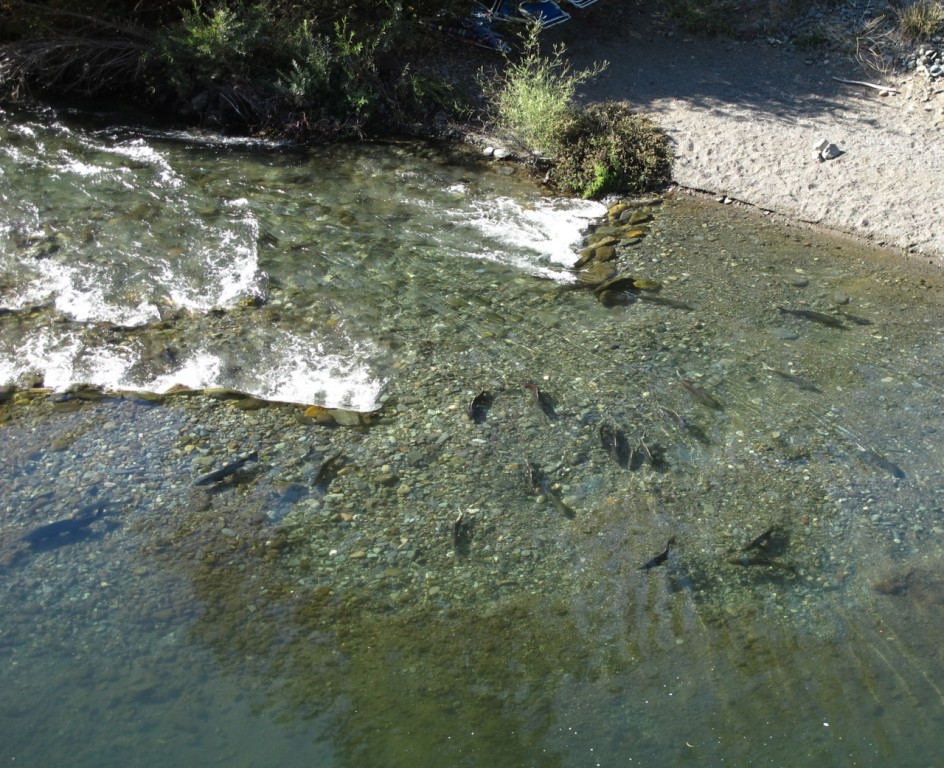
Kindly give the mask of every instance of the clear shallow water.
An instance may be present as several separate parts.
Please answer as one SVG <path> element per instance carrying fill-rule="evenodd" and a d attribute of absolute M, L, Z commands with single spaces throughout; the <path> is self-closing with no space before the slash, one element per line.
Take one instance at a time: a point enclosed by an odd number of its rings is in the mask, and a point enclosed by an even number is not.
<path fill-rule="evenodd" d="M 0 545 L 4 566 L 0 732 L 5 758 L 22 764 L 453 765 L 688 765 L 932 765 L 943 708 L 940 646 L 941 564 L 941 281 L 896 258 L 777 226 L 744 212 L 677 199 L 654 208 L 648 234 L 624 256 L 624 269 L 665 283 L 659 296 L 687 303 L 692 311 L 652 303 L 606 308 L 587 290 L 573 289 L 562 266 L 586 209 L 560 215 L 560 234 L 544 236 L 531 217 L 559 205 L 515 179 L 412 148 L 354 148 L 323 156 L 147 139 L 141 190 L 163 190 L 159 210 L 190 199 L 151 228 L 124 222 L 125 237 L 159 244 L 141 251 L 165 253 L 178 220 L 184 237 L 217 233 L 182 250 L 198 257 L 153 268 L 191 276 L 174 289 L 149 277 L 138 248 L 122 247 L 117 230 L 37 258 L 17 228 L 24 219 L 44 235 L 80 230 L 103 207 L 115 223 L 130 210 L 122 152 L 100 147 L 139 139 L 30 122 L 46 149 L 16 164 L 5 252 L 4 307 L 57 306 L 3 315 L 4 341 L 18 339 L 6 362 L 17 375 L 51 357 L 37 339 L 68 332 L 75 345 L 56 385 L 75 379 L 76 360 L 122 357 L 124 386 L 156 386 L 182 376 L 252 391 L 246 381 L 290 381 L 298 359 L 311 388 L 321 372 L 348 394 L 352 369 L 384 409 L 370 428 L 320 427 L 290 405 L 250 411 L 210 398 L 178 399 L 157 407 L 131 399 L 53 403 L 48 397 L 6 404 L 0 440 L 5 472 Z M 55 191 L 23 170 L 62 155 L 73 165 L 120 168 L 109 182 L 123 194 L 73 206 L 45 202 L 57 225 L 28 218 Z M 137 265 L 79 312 L 34 266 L 58 258 L 75 286 L 94 259 Z M 115 505 L 83 538 L 29 550 L 20 536 L 103 498 Z M 621 468 L 599 445 L 603 423 L 616 425 L 660 458 L 655 467 Z M 261 456 L 237 481 L 203 491 L 192 479 L 252 448 Z M 539 464 L 573 514 L 569 518 L 529 489 L 524 462 Z M 145 302 L 162 320 L 139 329 L 107 306 L 129 284 L 123 311 Z M 775 525 L 773 564 L 740 565 L 747 544 Z M 784 314 L 777 307 L 817 309 L 843 319 L 842 330 Z M 464 411 L 482 388 L 495 395 L 484 424 L 472 424 Z M 554 398 L 556 418 L 545 417 L 521 386 L 531 381 Z M 239 274 L 244 251 L 252 252 L 250 275 L 232 295 L 217 276 Z M 680 375 L 722 403 L 719 409 L 700 403 L 679 382 Z M 326 484 L 316 479 L 325 458 L 340 453 L 342 467 Z M 465 546 L 454 537 L 458 513 L 475 522 Z M 91 190 L 68 182 L 62 198 L 88 201 Z M 676 537 L 664 566 L 639 569 Z M 112 238 L 118 259 L 94 256 L 101 238 Z M 167 166 L 179 180 L 179 199 L 163 187 Z M 514 246 L 522 232 L 539 247 Z"/>
<path fill-rule="evenodd" d="M 491 261 L 562 279 L 581 224 L 600 212 L 599 204 L 576 205 L 543 197 L 532 188 L 493 173 L 475 174 L 473 164 L 449 164 L 431 155 L 414 166 L 412 150 L 383 147 L 344 148 L 304 153 L 263 144 L 247 147 L 211 138 L 174 134 L 146 138 L 121 130 L 73 130 L 55 119 L 7 121 L 1 143 L 5 163 L 0 181 L 2 251 L 0 305 L 13 310 L 39 306 L 69 322 L 38 323 L 4 339 L 0 380 L 10 381 L 40 372 L 48 386 L 63 387 L 76 380 L 161 391 L 174 384 L 229 387 L 274 399 L 372 410 L 387 376 L 385 350 L 374 331 L 384 307 L 370 306 L 371 283 L 412 283 L 432 253 L 441 265 L 468 260 Z M 241 334 L 241 352 L 222 347 L 198 322 L 210 309 L 229 308 L 264 299 L 279 310 L 285 323 Z M 141 326 L 184 312 L 194 313 L 192 332 L 179 345 L 153 359 L 148 350 L 128 344 L 119 348 L 96 335 L 102 325 Z M 456 280 L 461 279 L 466 265 L 456 266 Z"/>

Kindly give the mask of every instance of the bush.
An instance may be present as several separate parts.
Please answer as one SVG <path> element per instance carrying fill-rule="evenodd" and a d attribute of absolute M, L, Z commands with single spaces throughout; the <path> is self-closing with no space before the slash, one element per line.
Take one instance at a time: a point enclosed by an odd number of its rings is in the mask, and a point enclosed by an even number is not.
<path fill-rule="evenodd" d="M 919 0 L 899 10 L 899 26 L 902 36 L 907 40 L 915 42 L 926 41 L 932 38 L 944 25 L 944 3 L 934 0 Z"/>
<path fill-rule="evenodd" d="M 183 12 L 180 24 L 171 28 L 161 40 L 160 55 L 168 70 L 170 78 L 178 93 L 189 95 L 195 90 L 208 87 L 229 77 L 247 57 L 252 44 L 256 25 L 248 23 L 237 11 L 222 4 L 207 11 L 202 10 L 197 0 L 193 0 L 192 8 Z"/>
<path fill-rule="evenodd" d="M 540 55 L 538 35 L 541 29 L 535 24 L 525 39 L 520 59 L 508 62 L 505 71 L 497 80 L 482 84 L 492 112 L 492 120 L 501 128 L 509 131 L 519 138 L 529 150 L 551 154 L 556 154 L 557 132 L 561 123 L 571 111 L 576 91 L 579 86 L 605 69 L 605 62 L 587 70 L 574 72 L 564 58 L 564 48 L 556 45 L 550 57 Z"/>
<path fill-rule="evenodd" d="M 588 198 L 620 193 L 637 194 L 662 188 L 670 181 L 671 153 L 666 135 L 651 120 L 634 112 L 624 103 L 605 102 L 585 109 L 570 111 L 554 130 L 558 152 L 550 172 L 550 183 L 565 192 Z"/>

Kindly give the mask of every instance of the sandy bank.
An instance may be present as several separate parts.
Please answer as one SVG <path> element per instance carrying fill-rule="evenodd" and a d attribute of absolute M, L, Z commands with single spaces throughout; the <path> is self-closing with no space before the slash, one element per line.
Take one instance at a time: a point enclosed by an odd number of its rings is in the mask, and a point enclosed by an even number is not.
<path fill-rule="evenodd" d="M 845 60 L 809 63 L 808 55 L 764 39 L 743 42 L 668 36 L 628 2 L 615 2 L 547 33 L 549 42 L 564 42 L 578 69 L 604 59 L 610 62 L 609 70 L 585 87 L 585 100 L 626 100 L 659 122 L 672 138 L 676 155 L 673 177 L 679 185 L 724 196 L 802 221 L 861 236 L 944 264 L 944 88 L 917 77 L 883 81 L 900 92 L 881 95 L 877 89 L 839 82 L 835 78 L 881 82 L 874 73 L 867 73 Z M 844 154 L 825 163 L 814 158 L 814 144 L 824 138 L 838 145 Z"/>

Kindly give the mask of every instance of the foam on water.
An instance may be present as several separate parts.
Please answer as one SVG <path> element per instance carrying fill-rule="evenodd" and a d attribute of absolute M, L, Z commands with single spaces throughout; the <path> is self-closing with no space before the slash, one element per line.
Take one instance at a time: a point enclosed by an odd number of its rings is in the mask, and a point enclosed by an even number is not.
<path fill-rule="evenodd" d="M 157 307 L 143 299 L 134 304 L 120 304 L 106 299 L 105 292 L 111 282 L 106 270 L 98 270 L 84 266 L 78 268 L 54 262 L 40 262 L 40 279 L 34 282 L 21 297 L 20 306 L 41 303 L 51 297 L 57 310 L 80 322 L 109 322 L 125 326 L 141 325 L 159 319 Z"/>
<path fill-rule="evenodd" d="M 197 244 L 194 251 L 187 255 L 192 260 L 197 254 L 202 271 L 195 278 L 182 274 L 178 264 L 167 258 L 160 262 L 160 281 L 173 305 L 197 311 L 206 311 L 212 308 L 230 306 L 243 297 L 260 294 L 265 276 L 259 271 L 255 241 L 259 226 L 250 213 L 242 221 L 243 226 L 229 229 L 221 228 L 205 232 L 205 239 Z"/>
<path fill-rule="evenodd" d="M 559 282 L 569 281 L 581 230 L 604 210 L 598 203 L 553 199 L 500 175 L 469 179 L 437 164 L 418 172 L 409 153 L 398 157 L 399 171 L 365 157 L 292 158 L 304 179 L 307 164 L 337 163 L 334 182 L 323 190 L 302 185 L 283 192 L 284 170 L 236 149 L 276 149 L 279 144 L 188 133 L 148 133 L 123 129 L 88 132 L 55 122 L 11 122 L 0 130 L 14 141 L 0 143 L 4 177 L 0 175 L 0 236 L 11 245 L 0 254 L 3 306 L 14 310 L 50 304 L 73 323 L 46 327 L 1 344 L 0 377 L 6 382 L 42 373 L 48 386 L 63 388 L 76 381 L 116 388 L 163 390 L 173 385 L 228 387 L 269 399 L 368 410 L 376 408 L 384 386 L 383 353 L 370 341 L 378 318 L 352 304 L 372 300 L 365 291 L 383 290 L 385 275 L 365 273 L 357 259 L 374 236 L 383 239 L 389 213 L 398 228 L 389 242 L 395 250 L 414 242 L 392 269 L 418 270 L 429 280 L 448 283 L 452 259 L 489 261 Z M 296 283 L 318 289 L 310 298 L 316 319 L 324 313 L 352 323 L 350 335 L 319 323 L 319 336 L 310 331 L 311 324 L 294 310 L 281 323 L 235 329 L 236 338 L 192 335 L 174 346 L 175 364 L 148 358 L 142 344 L 132 341 L 113 348 L 92 325 L 104 322 L 130 328 L 150 324 L 179 309 L 198 314 L 238 307 L 246 298 L 268 295 L 271 272 L 274 287 Z M 319 261 L 309 254 L 330 254 L 331 273 L 318 279 Z M 207 147 L 214 148 L 210 173 L 201 162 Z M 367 223 L 375 217 L 379 225 L 368 233 Z M 273 245 L 260 254 L 260 241 Z M 275 210 L 294 212 L 282 219 Z M 521 185 L 522 195 L 507 192 Z"/>
<path fill-rule="evenodd" d="M 124 156 L 136 163 L 148 165 L 156 169 L 158 173 L 157 178 L 160 188 L 175 189 L 183 187 L 185 183 L 178 173 L 174 170 L 165 153 L 160 152 L 140 137 L 129 141 L 121 142 L 111 147 L 111 151 L 120 156 Z"/>
<path fill-rule="evenodd" d="M 605 213 L 605 206 L 599 202 L 543 198 L 527 204 L 509 197 L 500 197 L 484 203 L 476 202 L 465 223 L 496 245 L 481 254 L 484 258 L 511 265 L 529 272 L 565 283 L 573 279 L 566 271 L 577 259 L 576 251 L 581 232 L 590 222 Z"/>
<path fill-rule="evenodd" d="M 344 408 L 357 411 L 372 411 L 379 407 L 386 380 L 373 374 L 368 362 L 374 354 L 366 345 L 352 343 L 345 355 L 319 353 L 319 345 L 312 340 L 313 346 L 303 356 L 289 348 L 278 350 L 269 360 L 269 370 L 260 377 L 258 394 L 264 398 L 277 401 L 320 404 L 330 408 Z"/>
<path fill-rule="evenodd" d="M 325 353 L 314 339 L 308 349 L 298 350 L 298 339 L 275 339 L 265 355 L 265 367 L 243 369 L 234 375 L 224 353 L 208 348 L 193 350 L 172 372 L 143 377 L 134 367 L 141 350 L 133 347 L 88 347 L 75 331 L 65 333 L 41 332 L 28 335 L 10 353 L 0 356 L 0 383 L 15 382 L 38 372 L 42 373 L 44 386 L 60 391 L 75 383 L 92 383 L 110 390 L 143 390 L 162 392 L 179 385 L 195 389 L 225 386 L 268 400 L 367 411 L 378 409 L 385 382 L 370 369 L 371 352 L 367 346 L 354 344 L 343 354 Z M 293 346 L 276 346 L 288 342 Z"/>

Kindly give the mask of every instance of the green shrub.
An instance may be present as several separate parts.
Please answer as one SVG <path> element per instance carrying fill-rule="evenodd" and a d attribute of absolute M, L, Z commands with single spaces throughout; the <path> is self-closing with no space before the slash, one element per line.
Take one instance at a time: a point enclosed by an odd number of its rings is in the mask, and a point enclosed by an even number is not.
<path fill-rule="evenodd" d="M 289 39 L 291 63 L 287 71 L 280 72 L 278 81 L 281 89 L 292 106 L 298 108 L 316 101 L 329 89 L 332 54 L 327 40 L 315 34 L 307 20 L 303 20 Z"/>
<path fill-rule="evenodd" d="M 245 6 L 240 3 L 219 2 L 204 8 L 198 0 L 192 0 L 191 9 L 183 9 L 180 22 L 163 30 L 156 52 L 156 57 L 177 93 L 184 98 L 189 98 L 197 92 L 225 84 L 229 85 L 245 82 L 248 78 L 250 58 L 265 46 L 266 36 L 259 33 L 271 26 L 263 5 Z"/>
<path fill-rule="evenodd" d="M 551 57 L 541 56 L 538 37 L 541 28 L 534 25 L 525 39 L 520 57 L 516 60 L 508 60 L 505 71 L 497 80 L 483 83 L 494 121 L 499 127 L 509 131 L 519 138 L 529 150 L 555 155 L 558 127 L 571 111 L 577 87 L 605 70 L 606 62 L 589 69 L 575 72 L 564 59 L 564 47 L 555 45 Z"/>
<path fill-rule="evenodd" d="M 551 183 L 562 191 L 586 197 L 598 197 L 610 194 L 637 194 L 662 188 L 670 181 L 671 155 L 667 137 L 651 120 L 632 111 L 626 103 L 607 102 L 584 109 L 570 111 L 555 128 L 555 141 L 558 151 L 549 175 Z"/>

